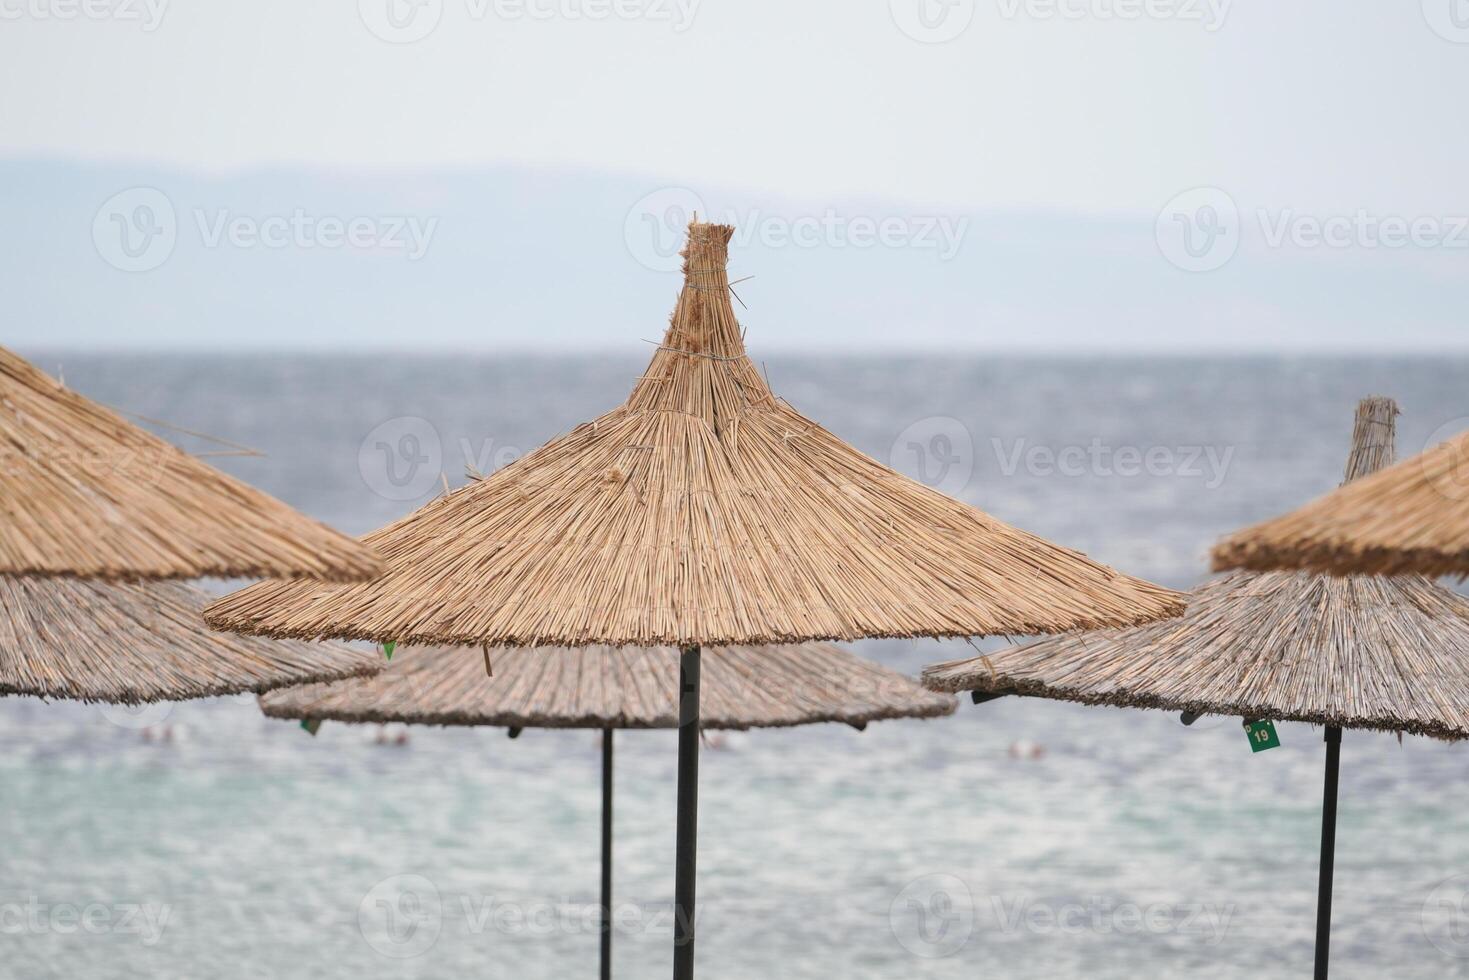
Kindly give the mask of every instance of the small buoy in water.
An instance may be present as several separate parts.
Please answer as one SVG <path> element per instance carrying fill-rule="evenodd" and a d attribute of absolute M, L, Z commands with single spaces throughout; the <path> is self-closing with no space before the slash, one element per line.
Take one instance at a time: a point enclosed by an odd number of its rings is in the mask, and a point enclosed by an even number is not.
<path fill-rule="evenodd" d="M 409 741 L 409 735 L 406 726 L 380 725 L 375 731 L 371 737 L 374 744 L 400 746 L 407 745 Z"/>
<path fill-rule="evenodd" d="M 1046 748 L 1038 743 L 1022 740 L 1011 742 L 1008 752 L 1011 759 L 1037 760 L 1042 759 L 1046 754 Z"/>
<path fill-rule="evenodd" d="M 183 729 L 170 723 L 166 723 L 143 729 L 141 733 L 144 741 L 164 743 L 171 743 L 177 740 L 182 741 L 184 733 Z"/>

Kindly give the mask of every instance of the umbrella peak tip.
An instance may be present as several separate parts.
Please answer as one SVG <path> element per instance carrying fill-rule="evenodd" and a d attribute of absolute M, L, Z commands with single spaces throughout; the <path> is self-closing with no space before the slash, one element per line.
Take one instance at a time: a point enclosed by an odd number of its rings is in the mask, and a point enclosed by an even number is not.
<path fill-rule="evenodd" d="M 700 222 L 696 213 L 688 226 L 685 247 L 680 253 L 684 260 L 682 268 L 687 283 L 697 275 L 716 271 L 723 273 L 728 261 L 728 245 L 735 231 L 734 226 L 709 222 Z"/>
<path fill-rule="evenodd" d="M 1395 399 L 1383 396 L 1369 396 L 1360 400 L 1357 406 L 1351 447 L 1346 466 L 1344 482 L 1374 473 L 1392 464 L 1395 458 L 1396 418 L 1401 412 Z"/>

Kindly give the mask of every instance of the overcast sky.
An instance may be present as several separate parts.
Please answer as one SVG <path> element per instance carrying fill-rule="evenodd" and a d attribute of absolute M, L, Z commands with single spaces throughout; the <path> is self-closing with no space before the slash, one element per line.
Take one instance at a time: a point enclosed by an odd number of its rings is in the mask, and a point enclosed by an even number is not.
<path fill-rule="evenodd" d="M 0 103 L 0 139 L 7 154 L 136 158 L 188 167 L 232 169 L 279 163 L 388 167 L 546 161 L 800 193 L 835 190 L 946 204 L 1154 210 L 1173 193 L 1200 184 L 1226 185 L 1237 198 L 1314 208 L 1389 208 L 1407 212 L 1469 211 L 1468 47 L 1434 31 L 1432 8 L 1442 6 L 1446 33 L 1455 0 L 1370 2 L 1175 0 L 615 0 L 483 0 L 254 0 L 250 3 L 85 0 L 118 5 L 113 18 L 90 19 L 65 0 L 0 0 L 0 66 L 7 95 Z M 924 44 L 901 31 L 899 19 L 922 26 L 920 1 L 951 41 Z M 389 43 L 374 35 L 414 36 L 414 15 L 433 31 L 413 43 Z"/>
<path fill-rule="evenodd" d="M 650 179 L 650 186 L 724 186 L 796 199 L 848 196 L 955 209 L 993 208 L 1153 217 L 1180 193 L 1199 186 L 1223 188 L 1244 214 L 1431 218 L 1444 238 L 1456 216 L 1469 215 L 1469 112 L 1469 2 L 1462 0 L 1231 2 L 1225 0 L 380 0 L 201 2 L 158 0 L 0 0 L 0 155 L 10 158 L 145 162 L 165 169 L 229 174 L 266 167 L 415 172 L 494 164 L 541 164 Z M 1456 255 L 1469 259 L 1469 232 Z"/>

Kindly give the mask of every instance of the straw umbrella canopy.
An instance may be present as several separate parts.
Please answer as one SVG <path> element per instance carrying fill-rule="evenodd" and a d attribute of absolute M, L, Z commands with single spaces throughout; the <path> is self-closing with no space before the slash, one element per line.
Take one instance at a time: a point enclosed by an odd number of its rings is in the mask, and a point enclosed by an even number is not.
<path fill-rule="evenodd" d="M 261 700 L 266 715 L 360 723 L 596 729 L 600 730 L 676 728 L 678 724 L 676 649 L 593 646 L 576 648 L 503 648 L 494 651 L 491 677 L 478 657 L 443 648 L 399 648 L 390 667 L 373 677 L 336 683 L 305 685 L 279 690 Z M 827 643 L 786 646 L 709 648 L 704 654 L 700 728 L 742 730 L 834 722 L 860 727 L 876 720 L 950 715 L 954 709 L 953 696 L 931 692 L 911 679 Z"/>
<path fill-rule="evenodd" d="M 349 722 L 506 727 L 513 738 L 525 727 L 602 730 L 601 916 L 600 977 L 611 977 L 613 778 L 613 738 L 615 729 L 675 728 L 678 724 L 678 681 L 674 648 L 592 647 L 551 649 L 508 648 L 495 651 L 491 677 L 476 658 L 451 649 L 428 648 L 403 651 L 383 673 L 366 679 L 283 689 L 260 698 L 263 711 L 271 717 Z M 705 729 L 775 728 L 838 721 L 863 730 L 870 721 L 911 717 L 928 718 L 950 715 L 956 706 L 951 695 L 933 693 L 906 677 L 830 645 L 813 643 L 793 646 L 712 648 L 704 652 L 700 726 Z"/>
<path fill-rule="evenodd" d="M 1469 575 L 1469 435 L 1469 431 L 1385 470 L 1342 487 L 1290 513 L 1234 533 L 1221 540 L 1212 551 L 1216 571 L 1239 568 L 1261 571 L 1275 569 L 1306 570 L 1336 574 L 1378 574 Z"/>
<path fill-rule="evenodd" d="M 339 645 L 267 640 L 210 633 L 200 615 L 208 595 L 181 583 L 111 583 L 64 577 L 0 576 L 0 694 L 127 704 L 263 692 L 285 685 L 368 676 L 382 668 L 382 658 L 374 652 Z"/>
<path fill-rule="evenodd" d="M 374 582 L 345 586 L 262 582 L 213 603 L 205 614 L 216 628 L 295 638 L 340 637 L 421 644 L 547 646 L 672 646 L 681 652 L 680 813 L 676 899 L 675 978 L 691 978 L 699 648 L 862 638 L 1032 633 L 1139 623 L 1181 612 L 1181 597 L 1028 534 L 896 473 L 849 446 L 775 397 L 748 356 L 731 306 L 726 264 L 733 227 L 695 222 L 689 228 L 683 287 L 665 337 L 624 405 L 362 539 L 382 555 L 389 571 Z"/>
<path fill-rule="evenodd" d="M 1317 977 L 1326 977 L 1339 749 L 1342 728 L 1408 732 L 1446 739 L 1469 738 L 1469 601 L 1423 577 L 1329 576 L 1303 572 L 1235 572 L 1210 582 L 1191 595 L 1186 613 L 1177 620 L 1140 627 L 1057 637 L 987 655 L 930 666 L 923 673 L 924 682 L 935 691 L 974 691 L 976 702 L 1009 693 L 1090 703 L 1179 710 L 1186 715 L 1213 714 L 1310 722 L 1326 727 L 1327 754 L 1317 937 Z M 1346 479 L 1364 478 L 1392 460 L 1396 405 L 1387 398 L 1368 398 L 1358 408 Z"/>
<path fill-rule="evenodd" d="M 381 568 L 368 548 L 211 467 L 57 382 L 12 352 L 0 346 L 0 525 L 0 574 L 67 576 L 124 581 L 210 577 L 306 577 L 338 581 L 367 580 Z"/>

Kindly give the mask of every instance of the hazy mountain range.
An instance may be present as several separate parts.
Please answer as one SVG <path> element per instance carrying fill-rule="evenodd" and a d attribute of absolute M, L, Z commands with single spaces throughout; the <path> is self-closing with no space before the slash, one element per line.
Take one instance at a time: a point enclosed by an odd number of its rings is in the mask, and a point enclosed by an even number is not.
<path fill-rule="evenodd" d="M 1442 218 L 1433 243 L 1381 244 L 1355 229 L 1347 244 L 1315 244 L 1301 231 L 1348 216 L 1238 213 L 1226 261 L 1204 261 L 1211 271 L 1184 271 L 1159 239 L 1172 219 L 1188 224 L 1201 250 L 1220 223 L 1209 202 L 1184 216 L 959 211 L 938 205 L 852 200 L 791 200 L 764 193 L 649 177 L 516 167 L 410 173 L 342 173 L 284 169 L 225 175 L 184 174 L 145 166 L 25 160 L 0 162 L 0 255 L 7 273 L 0 299 L 7 343 L 18 346 L 530 348 L 560 350 L 615 348 L 659 336 L 677 289 L 678 226 L 692 206 L 739 226 L 732 262 L 744 323 L 757 348 L 1114 351 L 1467 349 L 1463 299 L 1469 235 Z"/>

